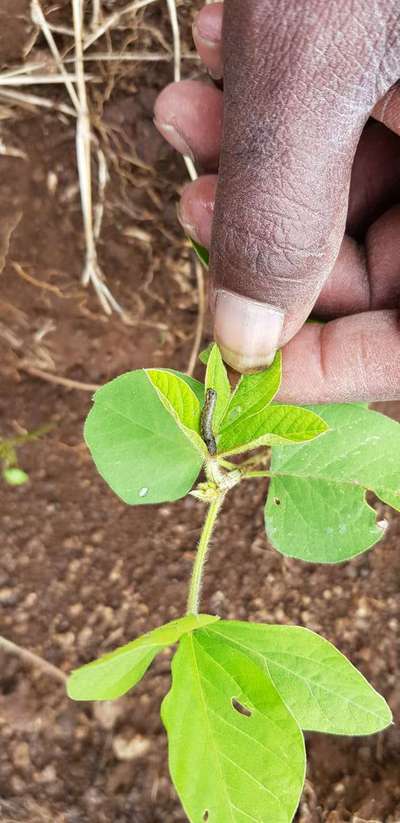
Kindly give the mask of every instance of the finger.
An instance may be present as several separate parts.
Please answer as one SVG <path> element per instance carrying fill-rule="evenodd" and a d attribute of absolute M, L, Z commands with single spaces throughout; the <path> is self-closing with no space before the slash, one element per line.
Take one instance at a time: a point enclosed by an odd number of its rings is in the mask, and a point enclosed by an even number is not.
<path fill-rule="evenodd" d="M 224 130 L 213 228 L 211 271 L 214 277 L 215 337 L 228 363 L 241 372 L 270 363 L 277 346 L 288 341 L 304 322 L 335 262 L 344 233 L 351 168 L 360 134 L 376 101 L 378 87 L 385 92 L 400 73 L 400 53 L 392 52 L 392 23 L 395 16 L 394 0 L 385 4 L 384 15 L 392 16 L 386 27 L 375 3 L 356 3 L 355 14 L 348 15 L 345 3 L 335 2 L 335 15 L 329 12 L 330 5 L 311 0 L 306 4 L 310 14 L 304 15 L 303 4 L 283 3 L 275 17 L 271 0 L 253 0 L 252 4 L 237 0 L 225 0 L 224 9 Z M 339 30 L 347 49 L 338 46 L 336 35 Z M 288 5 L 290 10 L 283 23 L 283 14 Z"/>
<path fill-rule="evenodd" d="M 190 156 L 199 161 L 204 168 L 212 170 L 217 169 L 222 135 L 222 118 L 223 112 L 222 93 L 212 85 L 196 81 L 187 80 L 179 83 L 173 83 L 166 87 L 157 98 L 154 111 L 155 117 L 155 125 L 168 142 L 179 152 Z"/>
<path fill-rule="evenodd" d="M 213 216 L 217 183 L 217 179 L 216 175 L 201 176 L 198 180 L 185 186 L 181 198 L 179 210 L 179 219 L 187 235 L 192 238 L 208 249 L 210 248 Z"/>
<path fill-rule="evenodd" d="M 193 36 L 196 47 L 200 57 L 214 79 L 220 79 L 223 75 L 222 52 L 222 31 L 223 3 L 212 3 L 211 5 L 207 5 L 200 11 L 195 20 L 193 27 Z"/>
<path fill-rule="evenodd" d="M 371 310 L 389 309 L 400 305 L 400 206 L 396 206 L 387 211 L 371 225 L 367 232 L 364 247 L 359 246 L 351 237 L 345 237 L 336 263 L 315 305 L 315 313 L 322 317 L 338 316 Z"/>
<path fill-rule="evenodd" d="M 314 403 L 386 401 L 400 399 L 400 327 L 398 311 L 368 312 L 332 321 L 325 325 L 307 324 L 283 349 L 283 381 L 278 397 L 281 402 L 307 404 Z"/>
<path fill-rule="evenodd" d="M 376 308 L 382 308 L 387 306 L 400 307 L 400 206 L 396 206 L 380 217 L 369 229 L 366 240 L 366 245 L 370 291 L 370 305 Z"/>
<path fill-rule="evenodd" d="M 400 180 L 400 145 L 399 138 L 390 130 L 372 119 L 367 124 L 359 142 L 352 170 L 348 208 L 347 225 L 348 233 L 360 240 L 364 238 L 368 227 L 387 209 L 399 202 Z"/>
<path fill-rule="evenodd" d="M 364 130 L 358 145 L 352 169 L 347 216 L 347 232 L 358 240 L 363 240 L 369 225 L 388 208 L 398 201 L 398 193 L 400 189 L 400 149 L 398 137 L 380 123 L 370 120 Z M 183 152 L 190 153 L 201 160 L 204 168 L 210 170 L 217 169 L 222 133 L 223 100 L 221 92 L 200 83 L 186 82 L 169 86 L 162 92 L 156 104 L 157 118 L 162 118 L 165 122 L 167 139 Z M 180 142 L 175 141 L 170 137 L 175 133 L 180 134 Z"/>
<path fill-rule="evenodd" d="M 352 238 L 345 236 L 342 242 L 338 257 L 331 272 L 322 289 L 313 309 L 313 314 L 321 318 L 329 318 L 367 311 L 373 308 L 371 304 L 370 283 L 367 268 L 367 261 L 364 249 Z M 394 303 L 389 302 L 385 307 L 392 308 Z"/>
<path fill-rule="evenodd" d="M 400 136 L 400 84 L 398 81 L 377 104 L 374 108 L 372 113 L 374 118 L 382 123 L 388 128 Z"/>
<path fill-rule="evenodd" d="M 222 33 L 223 3 L 214 3 L 210 6 L 206 6 L 201 10 L 196 19 L 193 28 L 194 39 L 200 57 L 213 76 L 217 78 L 222 77 L 223 70 L 222 63 Z M 400 84 L 398 81 L 375 106 L 372 112 L 373 117 L 395 133 L 400 135 Z"/>
<path fill-rule="evenodd" d="M 317 312 L 321 317 L 345 314 L 368 310 L 370 306 L 370 294 L 365 255 L 361 250 L 357 242 L 351 238 L 345 237 L 343 241 L 337 261 L 317 301 L 315 308 Z M 179 210 L 179 217 L 181 224 L 188 235 L 208 249 L 210 248 L 217 181 L 217 175 L 208 175 L 186 185 L 182 194 Z"/>
<path fill-rule="evenodd" d="M 367 232 L 365 249 L 352 238 L 345 236 L 341 245 L 339 255 L 329 276 L 323 287 L 314 307 L 314 312 L 321 317 L 330 317 L 350 314 L 376 309 L 386 309 L 400 304 L 400 207 L 394 207 L 377 220 Z M 202 177 L 186 186 L 182 194 L 179 212 L 180 222 L 188 235 L 210 249 L 217 177 L 212 175 Z"/>

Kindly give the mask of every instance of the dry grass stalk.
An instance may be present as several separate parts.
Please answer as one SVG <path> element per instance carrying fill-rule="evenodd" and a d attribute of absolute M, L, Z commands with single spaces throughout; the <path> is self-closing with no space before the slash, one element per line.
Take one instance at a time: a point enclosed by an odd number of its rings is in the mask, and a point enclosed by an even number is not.
<path fill-rule="evenodd" d="M 46 65 L 44 62 L 40 63 L 33 62 L 29 63 L 25 63 L 21 66 L 18 66 L 1 73 L 0 77 L 5 80 L 9 77 L 17 77 L 18 75 L 25 74 L 33 70 L 38 70 L 36 69 L 42 68 Z"/>
<path fill-rule="evenodd" d="M 28 75 L 18 74 L 18 76 L 0 75 L 0 86 L 9 86 L 7 87 L 34 85 L 63 84 L 65 85 L 65 79 L 64 75 L 55 75 L 51 74 L 47 75 Z M 84 80 L 99 81 L 101 78 L 90 75 L 86 75 Z M 69 74 L 68 76 L 70 80 L 74 81 L 78 79 L 75 74 Z"/>
<path fill-rule="evenodd" d="M 105 197 L 106 188 L 109 177 L 106 158 L 104 152 L 98 146 L 97 153 L 98 179 L 98 201 L 94 209 L 94 221 L 93 230 L 95 241 L 97 241 L 100 235 L 101 227 L 104 213 Z"/>
<path fill-rule="evenodd" d="M 58 111 L 69 116 L 76 117 L 76 110 L 65 104 L 56 102 L 50 99 L 28 93 L 20 92 L 15 89 L 10 89 L 0 88 L 0 97 L 10 100 L 19 105 L 24 105 L 32 111 L 32 107 L 41 107 L 52 110 Z"/>
<path fill-rule="evenodd" d="M 44 282 L 38 280 L 23 269 L 23 268 L 19 263 L 15 261 L 11 261 L 11 264 L 14 270 L 18 275 L 20 277 L 31 285 L 37 288 L 50 291 L 60 298 L 64 298 L 64 295 L 58 287 L 48 283 Z"/>
<path fill-rule="evenodd" d="M 173 56 L 167 53 L 138 51 L 128 51 L 123 53 L 118 53 L 94 52 L 84 56 L 83 60 L 86 62 L 98 61 L 103 62 L 139 62 L 143 61 L 150 62 L 170 62 Z M 194 55 L 187 55 L 188 59 L 196 56 Z"/>
<path fill-rule="evenodd" d="M 61 34 L 73 37 L 74 35 L 73 29 L 70 28 L 65 26 L 60 25 L 52 24 L 49 23 L 49 27 L 52 32 L 59 34 Z"/>
<path fill-rule="evenodd" d="M 66 114 L 77 116 L 76 142 L 77 160 L 86 248 L 86 257 L 83 275 L 84 285 L 92 282 L 104 311 L 109 315 L 113 309 L 123 315 L 122 308 L 108 289 L 98 262 L 96 246 L 100 234 L 104 211 L 106 185 L 108 178 L 106 159 L 93 134 L 87 94 L 86 82 L 96 79 L 93 75 L 84 73 L 85 62 L 163 61 L 173 60 L 175 81 L 181 80 L 181 59 L 196 59 L 195 53 L 182 55 L 181 40 L 176 4 L 176 0 L 166 0 L 172 32 L 173 50 L 171 54 L 167 43 L 160 32 L 166 52 L 133 51 L 125 50 L 133 38 L 128 40 L 118 54 L 112 52 L 110 35 L 111 29 L 120 27 L 122 20 L 158 0 L 136 0 L 102 19 L 101 0 L 92 0 L 92 14 L 89 33 L 85 33 L 83 26 L 83 12 L 84 0 L 72 0 L 73 31 L 64 26 L 54 26 L 47 22 L 40 5 L 40 0 L 32 0 L 32 18 L 45 37 L 54 60 L 57 74 L 35 74 L 39 67 L 37 63 L 16 68 L 0 76 L 0 95 L 17 102 L 59 110 Z M 41 97 L 23 93 L 10 88 L 4 90 L 4 85 L 16 87 L 33 83 L 63 83 L 67 89 L 74 108 Z M 189 363 L 189 371 L 193 371 L 200 343 L 204 318 L 204 281 L 202 269 L 196 260 L 195 268 L 197 285 L 199 313 L 194 342 Z M 62 57 L 53 36 L 54 31 L 74 37 L 75 55 Z M 93 204 L 92 151 L 95 143 L 97 148 L 98 184 L 98 203 Z M 107 34 L 110 51 L 84 54 L 87 49 L 101 37 Z M 191 180 L 198 178 L 195 167 L 190 157 L 185 157 L 186 166 Z M 75 62 L 74 73 L 68 73 L 66 63 Z M 125 157 L 126 161 L 132 163 L 132 157 Z M 144 171 L 148 171 L 141 162 Z M 128 20 L 128 28 L 132 22 Z"/>
<path fill-rule="evenodd" d="M 196 258 L 194 262 L 196 277 L 198 300 L 197 312 L 196 329 L 191 352 L 187 368 L 187 373 L 192 376 L 197 363 L 204 328 L 205 310 L 205 293 L 204 276 L 202 264 Z"/>
<path fill-rule="evenodd" d="M 22 218 L 22 212 L 20 211 L 13 212 L 11 211 L 7 219 L 3 219 L 0 228 L 0 275 L 5 265 L 10 246 L 12 236 L 19 224 Z"/>
<path fill-rule="evenodd" d="M 80 106 L 79 100 L 72 81 L 67 72 L 52 33 L 41 8 L 39 0 L 31 0 L 31 16 L 34 23 L 39 26 L 47 42 L 58 69 L 60 73 L 64 78 L 65 85 L 67 89 L 72 103 L 78 113 Z"/>
<path fill-rule="evenodd" d="M 176 4 L 176 0 L 166 0 L 169 14 L 173 39 L 174 63 L 174 81 L 178 83 L 181 79 L 181 43 L 179 25 Z M 184 160 L 190 179 L 193 181 L 197 179 L 197 174 L 195 166 L 192 160 L 189 156 L 185 155 Z"/>
<path fill-rule="evenodd" d="M 6 156 L 18 158 L 22 159 L 26 161 L 28 158 L 26 153 L 12 146 L 6 145 L 0 136 L 0 156 Z"/>
<path fill-rule="evenodd" d="M 93 221 L 94 217 L 92 198 L 91 151 L 92 137 L 83 63 L 83 0 L 73 0 L 72 4 L 74 28 L 75 58 L 75 74 L 71 77 L 66 70 L 49 25 L 46 20 L 38 0 L 31 0 L 31 12 L 33 21 L 42 30 L 61 76 L 70 96 L 77 117 L 76 140 L 77 161 L 86 247 L 86 257 L 82 280 L 85 285 L 92 283 L 105 313 L 111 314 L 112 309 L 123 315 L 122 308 L 113 296 L 104 281 L 104 277 L 98 262 Z M 97 224 L 99 233 L 103 211 L 103 203 L 98 210 Z M 101 189 L 101 196 L 104 200 L 104 185 Z M 76 89 L 72 81 L 76 80 Z"/>
<path fill-rule="evenodd" d="M 102 16 L 101 4 L 101 0 L 92 0 L 92 13 L 90 27 L 93 31 L 97 30 L 100 24 Z"/>
<path fill-rule="evenodd" d="M 191 352 L 187 369 L 188 374 L 192 374 L 196 365 L 201 343 L 203 332 L 205 313 L 205 290 L 203 269 L 199 261 L 195 259 L 195 267 L 198 301 L 198 311 L 197 316 L 196 329 Z M 174 81 L 178 83 L 181 79 L 181 43 L 179 25 L 176 6 L 176 0 L 166 0 L 170 19 L 173 38 L 174 58 Z M 189 156 L 183 156 L 189 176 L 192 180 L 196 180 L 198 176 L 195 166 L 192 160 Z"/>
<path fill-rule="evenodd" d="M 84 46 L 84 51 L 88 48 L 108 31 L 117 25 L 123 16 L 132 13 L 134 13 L 140 9 L 158 0 L 135 0 L 126 6 L 109 15 L 95 31 L 85 39 Z"/>
<path fill-rule="evenodd" d="M 166 0 L 170 19 L 173 41 L 174 63 L 174 81 L 179 82 L 181 78 L 181 48 L 179 24 L 175 0 Z"/>
<path fill-rule="evenodd" d="M 79 178 L 86 247 L 86 259 L 82 279 L 84 285 L 92 282 L 105 313 L 110 315 L 113 309 L 123 315 L 123 309 L 113 296 L 104 281 L 104 276 L 99 265 L 97 256 L 92 195 L 91 146 L 93 141 L 84 72 L 83 55 L 83 0 L 72 0 L 75 41 L 75 69 L 77 77 L 78 107 L 76 142 L 77 161 Z M 98 210 L 98 234 L 100 231 L 101 219 L 103 212 L 102 204 Z M 104 202 L 104 193 L 107 174 L 102 189 Z"/>

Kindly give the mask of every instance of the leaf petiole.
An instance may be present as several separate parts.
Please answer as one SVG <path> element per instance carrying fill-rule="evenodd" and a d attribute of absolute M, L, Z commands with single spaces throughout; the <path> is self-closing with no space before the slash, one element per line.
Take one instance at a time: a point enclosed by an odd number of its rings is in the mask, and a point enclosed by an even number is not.
<path fill-rule="evenodd" d="M 274 473 L 270 471 L 264 470 L 255 471 L 257 470 L 253 471 L 249 471 L 242 474 L 242 479 L 262 478 L 266 478 L 274 476 Z"/>
<path fill-rule="evenodd" d="M 218 457 L 218 462 L 220 466 L 229 470 L 236 470 L 241 467 L 240 466 L 223 458 Z"/>

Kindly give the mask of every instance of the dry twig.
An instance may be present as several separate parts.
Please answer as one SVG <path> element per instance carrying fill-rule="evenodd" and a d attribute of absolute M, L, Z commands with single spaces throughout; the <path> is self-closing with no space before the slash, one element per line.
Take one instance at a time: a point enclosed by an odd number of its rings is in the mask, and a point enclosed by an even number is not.
<path fill-rule="evenodd" d="M 91 384 L 67 378 L 48 372 L 25 363 L 20 363 L 18 368 L 35 377 L 54 384 L 63 386 L 70 389 L 76 389 L 92 393 L 101 387 L 99 384 Z"/>
<path fill-rule="evenodd" d="M 12 641 L 0 636 L 0 648 L 17 656 L 25 662 L 37 667 L 54 679 L 61 681 L 64 685 L 67 679 L 66 675 L 61 670 L 38 655 L 25 648 L 18 645 Z"/>

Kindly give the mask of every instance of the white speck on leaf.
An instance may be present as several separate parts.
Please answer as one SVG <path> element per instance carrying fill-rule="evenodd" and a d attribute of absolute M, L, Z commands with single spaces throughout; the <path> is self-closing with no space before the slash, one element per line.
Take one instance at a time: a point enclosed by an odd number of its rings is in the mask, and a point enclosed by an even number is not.
<path fill-rule="evenodd" d="M 139 491 L 139 497 L 143 498 L 144 497 L 148 494 L 149 490 L 147 487 L 142 487 Z"/>
<path fill-rule="evenodd" d="M 239 405 L 232 409 L 228 417 L 228 422 L 231 423 L 235 420 L 241 415 L 242 411 L 242 407 Z"/>

